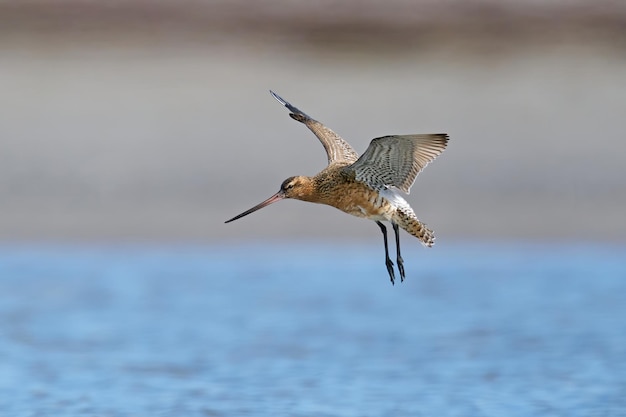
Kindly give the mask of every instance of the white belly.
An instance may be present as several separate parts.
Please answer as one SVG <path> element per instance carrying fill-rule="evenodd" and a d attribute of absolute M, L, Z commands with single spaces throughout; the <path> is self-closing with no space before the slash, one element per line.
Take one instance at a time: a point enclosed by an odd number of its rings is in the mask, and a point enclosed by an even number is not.
<path fill-rule="evenodd" d="M 392 207 L 396 210 L 408 211 L 412 212 L 411 208 L 407 201 L 403 198 L 399 191 L 395 189 L 388 188 L 381 191 L 380 196 L 388 201 Z"/>

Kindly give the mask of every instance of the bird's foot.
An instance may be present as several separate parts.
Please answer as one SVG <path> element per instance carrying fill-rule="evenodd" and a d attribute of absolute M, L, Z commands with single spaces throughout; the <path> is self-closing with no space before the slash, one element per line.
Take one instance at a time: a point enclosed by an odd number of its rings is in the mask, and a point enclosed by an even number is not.
<path fill-rule="evenodd" d="M 403 261 L 402 257 L 399 256 L 397 259 L 397 265 L 400 273 L 401 281 L 402 282 L 404 281 L 405 277 L 405 273 Z"/>
<path fill-rule="evenodd" d="M 389 259 L 386 260 L 386 265 L 390 278 L 392 285 L 396 284 L 395 283 L 395 275 L 393 267 L 394 266 L 393 262 Z"/>

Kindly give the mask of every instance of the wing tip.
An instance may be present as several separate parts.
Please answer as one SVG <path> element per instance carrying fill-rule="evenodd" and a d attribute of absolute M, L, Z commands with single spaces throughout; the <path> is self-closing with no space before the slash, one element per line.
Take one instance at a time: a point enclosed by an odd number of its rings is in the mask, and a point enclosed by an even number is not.
<path fill-rule="evenodd" d="M 273 91 L 270 89 L 269 91 L 273 98 L 277 100 L 280 103 L 285 106 L 287 106 L 288 102 L 281 97 Z"/>
<path fill-rule="evenodd" d="M 305 123 L 303 122 L 307 120 L 312 118 L 273 91 L 269 90 L 270 93 L 274 99 L 275 99 L 290 111 L 290 116 L 296 120 Z"/>
<path fill-rule="evenodd" d="M 432 134 L 416 135 L 428 138 L 432 142 L 441 144 L 442 148 L 442 152 L 447 146 L 450 138 L 447 133 L 433 133 Z"/>
<path fill-rule="evenodd" d="M 438 133 L 440 134 L 436 134 L 437 139 L 439 140 L 442 146 L 442 152 L 447 148 L 450 138 L 448 134 L 446 133 Z"/>
<path fill-rule="evenodd" d="M 444 141 L 444 142 L 448 142 L 450 138 L 449 134 L 445 133 L 435 133 L 430 135 L 438 138 Z"/>

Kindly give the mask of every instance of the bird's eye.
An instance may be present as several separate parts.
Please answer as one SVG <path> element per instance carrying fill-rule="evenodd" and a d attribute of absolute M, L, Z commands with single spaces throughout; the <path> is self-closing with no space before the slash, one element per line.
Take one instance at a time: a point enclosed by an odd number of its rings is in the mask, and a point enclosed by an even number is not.
<path fill-rule="evenodd" d="M 297 178 L 291 177 L 287 179 L 281 184 L 281 188 L 283 191 L 287 191 L 293 189 L 298 182 Z"/>

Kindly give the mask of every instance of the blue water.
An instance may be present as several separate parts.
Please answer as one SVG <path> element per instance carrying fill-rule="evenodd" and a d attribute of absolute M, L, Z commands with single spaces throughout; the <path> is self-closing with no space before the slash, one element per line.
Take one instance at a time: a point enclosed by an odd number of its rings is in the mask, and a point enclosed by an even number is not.
<path fill-rule="evenodd" d="M 390 286 L 379 245 L 353 247 L 295 244 L 282 245 L 210 246 L 120 246 L 0 247 L 0 416 L 390 416 L 626 416 L 626 255 L 625 247 L 512 244 L 441 244 L 430 250 L 404 243 L 407 281 Z"/>

